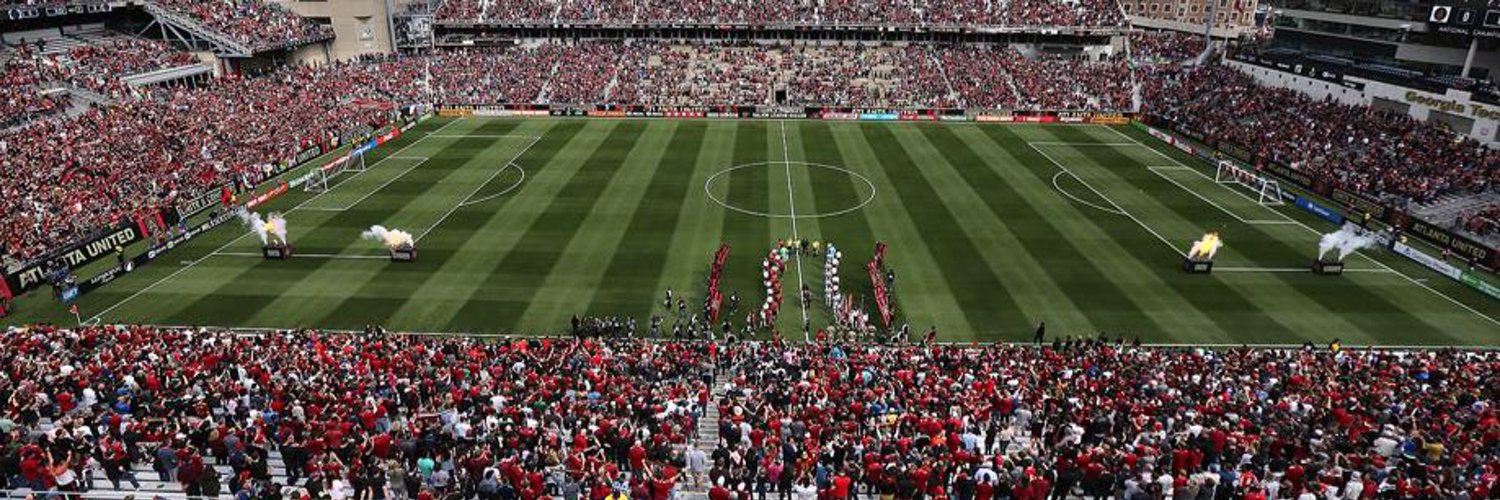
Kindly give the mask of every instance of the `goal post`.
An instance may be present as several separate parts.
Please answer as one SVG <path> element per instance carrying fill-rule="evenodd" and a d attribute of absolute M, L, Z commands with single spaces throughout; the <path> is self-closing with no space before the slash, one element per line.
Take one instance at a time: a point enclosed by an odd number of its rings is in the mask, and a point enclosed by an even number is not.
<path fill-rule="evenodd" d="M 341 171 L 354 172 L 362 172 L 366 170 L 365 154 L 361 152 L 358 152 L 346 162 L 345 162 Z"/>
<path fill-rule="evenodd" d="M 321 193 L 328 190 L 328 180 L 329 176 L 328 169 L 318 167 L 309 173 L 309 177 L 304 185 L 304 191 L 311 193 Z"/>
<path fill-rule="evenodd" d="M 363 152 L 357 152 L 351 156 L 345 156 L 328 164 L 316 168 L 309 173 L 309 177 L 304 187 L 304 191 L 314 193 L 320 193 L 328 190 L 332 178 L 344 172 L 364 172 L 367 168 Z"/>
<path fill-rule="evenodd" d="M 1259 204 L 1269 206 L 1284 205 L 1284 201 L 1278 181 L 1237 165 L 1227 160 L 1220 160 L 1216 168 L 1214 182 L 1222 185 L 1237 186 L 1254 191 L 1257 196 L 1255 201 Z"/>

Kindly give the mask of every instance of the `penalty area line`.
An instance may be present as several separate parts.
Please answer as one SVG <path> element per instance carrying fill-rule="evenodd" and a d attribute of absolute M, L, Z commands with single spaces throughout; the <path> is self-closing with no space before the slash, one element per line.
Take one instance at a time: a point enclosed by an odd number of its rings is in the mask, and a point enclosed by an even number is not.
<path fill-rule="evenodd" d="M 1199 176 L 1214 182 L 1215 185 L 1222 187 L 1232 193 L 1276 215 L 1281 220 L 1263 221 L 1248 221 L 1241 218 L 1241 222 L 1254 225 L 1286 225 L 1297 224 L 1295 220 L 1280 211 L 1269 206 L 1264 205 L 1258 200 L 1241 191 L 1225 185 L 1197 169 L 1183 163 L 1179 160 L 1112 127 L 1105 127 L 1131 142 L 1127 145 L 1143 148 L 1156 155 L 1173 163 L 1175 165 L 1165 166 L 1150 166 L 1145 168 L 1165 178 L 1158 170 L 1188 170 Z M 1208 200 L 1193 190 L 1178 184 L 1183 189 L 1207 201 Z M 1174 179 L 1166 178 L 1176 184 Z M 1239 218 L 1231 213 L 1230 215 Z M 1218 205 L 1210 201 L 1209 203 Z"/>
<path fill-rule="evenodd" d="M 1176 167 L 1146 167 L 1152 173 L 1178 187 L 1184 191 L 1215 207 L 1219 210 L 1242 223 L 1252 225 L 1267 225 L 1292 224 L 1291 220 L 1271 220 L 1247 219 L 1205 196 L 1196 190 L 1161 172 L 1161 170 L 1193 170 L 1189 167 L 1180 166 Z"/>
<path fill-rule="evenodd" d="M 1251 273 L 1311 273 L 1311 268 L 1271 268 L 1249 267 L 1214 267 L 1212 272 Z M 1347 268 L 1342 271 L 1348 273 L 1370 273 L 1387 274 L 1392 272 L 1385 269 L 1363 268 L 1351 269 Z"/>
<path fill-rule="evenodd" d="M 525 181 L 526 175 L 526 171 L 517 163 L 512 162 L 501 168 L 501 172 L 509 168 L 515 168 L 520 174 L 520 178 L 510 186 L 499 192 L 487 196 L 472 200 L 462 202 L 460 206 L 466 207 L 490 201 L 506 194 L 516 189 Z"/>
<path fill-rule="evenodd" d="M 427 137 L 444 138 L 534 138 L 535 136 L 520 134 L 434 134 Z"/>
<path fill-rule="evenodd" d="M 1082 199 L 1070 193 L 1061 187 L 1058 182 L 1063 175 L 1067 175 L 1071 176 L 1071 173 L 1060 169 L 1052 178 L 1051 182 L 1054 188 L 1060 193 L 1078 203 L 1094 208 L 1103 212 L 1121 216 L 1127 216 L 1124 212 L 1108 207 L 1104 207 Z"/>
<path fill-rule="evenodd" d="M 342 260 L 384 260 L 390 258 L 387 256 L 362 255 L 352 254 L 301 254 L 293 253 L 290 258 L 312 258 Z M 212 255 L 214 256 L 237 257 L 262 257 L 262 254 L 251 252 L 220 252 Z"/>
<path fill-rule="evenodd" d="M 427 157 L 399 157 L 391 156 L 380 160 L 383 162 L 390 159 L 411 160 L 421 160 L 400 173 L 370 191 L 346 206 L 337 208 L 331 207 L 304 207 L 303 210 L 331 212 L 344 212 L 352 209 L 372 196 L 426 163 L 431 159 Z M 324 192 L 325 193 L 333 189 L 346 184 L 354 178 L 350 177 Z M 355 174 L 357 176 L 371 170 L 368 168 Z"/>
<path fill-rule="evenodd" d="M 1030 143 L 1042 146 L 1055 146 L 1084 147 L 1093 146 L 1122 147 L 1132 146 L 1135 144 L 1120 142 L 1077 142 L 1055 141 L 1030 141 Z"/>
<path fill-rule="evenodd" d="M 1187 254 L 1179 249 L 1170 241 L 1101 192 L 1042 149 L 1031 142 L 1027 142 L 1028 146 L 1048 160 L 1064 172 L 1072 176 L 1102 199 L 1115 208 L 1118 212 L 1131 220 L 1154 236 L 1169 248 L 1175 254 L 1185 258 Z"/>
<path fill-rule="evenodd" d="M 413 238 L 413 242 L 418 242 L 440 225 L 456 211 L 464 207 L 466 202 L 491 182 L 500 174 L 541 140 L 543 136 L 518 136 L 512 135 L 507 137 L 528 137 L 532 139 L 519 151 L 507 160 L 502 167 L 494 170 L 491 175 L 482 182 L 478 183 L 474 189 L 446 212 L 435 222 Z"/>

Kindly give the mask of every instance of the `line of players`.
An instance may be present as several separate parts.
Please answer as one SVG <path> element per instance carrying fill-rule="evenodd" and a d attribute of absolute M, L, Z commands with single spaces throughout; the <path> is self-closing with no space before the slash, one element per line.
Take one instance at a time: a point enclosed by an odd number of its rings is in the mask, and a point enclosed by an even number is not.
<path fill-rule="evenodd" d="M 707 300 L 697 309 L 691 309 L 686 298 L 667 288 L 660 304 L 671 318 L 670 327 L 663 315 L 652 315 L 645 327 L 641 329 L 635 317 L 619 315 L 601 316 L 572 316 L 570 334 L 579 338 L 634 338 L 643 334 L 653 338 L 720 340 L 732 342 L 742 339 L 762 338 L 778 342 L 783 340 L 783 334 L 776 324 L 774 312 L 759 314 L 755 311 L 741 311 L 741 298 L 737 291 L 731 291 L 724 309 L 724 318 L 716 323 L 710 319 Z M 846 307 L 847 314 L 840 311 L 838 305 L 848 298 L 825 294 L 823 303 L 833 321 L 825 327 L 814 329 L 810 318 L 803 321 L 802 333 L 812 339 L 822 341 L 835 340 L 881 342 L 905 342 L 911 339 L 911 325 L 904 323 L 889 329 L 880 329 L 863 307 Z M 767 280 L 780 280 L 792 256 L 831 258 L 824 252 L 833 246 L 820 240 L 788 239 L 778 241 L 762 264 L 762 276 Z M 799 295 L 804 304 L 814 304 L 813 292 L 803 282 Z M 887 267 L 884 276 L 886 289 L 894 289 L 896 278 L 895 272 Z M 779 294 L 780 282 L 764 283 L 773 294 Z M 934 326 L 922 334 L 923 339 L 935 338 L 936 330 Z M 737 328 L 732 320 L 741 313 L 745 319 Z"/>

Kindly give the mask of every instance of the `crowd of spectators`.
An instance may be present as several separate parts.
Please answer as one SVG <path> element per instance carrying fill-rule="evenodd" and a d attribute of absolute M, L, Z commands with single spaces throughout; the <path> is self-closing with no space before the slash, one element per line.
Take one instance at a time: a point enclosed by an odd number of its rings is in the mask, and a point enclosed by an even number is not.
<path fill-rule="evenodd" d="M 810 45 L 680 44 L 614 41 L 528 44 L 502 48 L 443 51 L 424 57 L 285 69 L 260 78 L 229 78 L 200 89 L 157 88 L 121 100 L 118 106 L 88 110 L 78 116 L 43 120 L 0 133 L 5 175 L 0 177 L 1 252 L 13 261 L 32 259 L 136 211 L 164 206 L 223 182 L 254 183 L 275 163 L 344 131 L 380 124 L 392 105 L 419 101 L 468 104 L 603 103 L 672 106 L 735 105 L 962 108 L 1022 110 L 1130 110 L 1140 101 L 1144 111 L 1350 190 L 1396 201 L 1427 202 L 1442 194 L 1482 192 L 1500 180 L 1500 153 L 1410 118 L 1309 98 L 1292 91 L 1260 87 L 1250 77 L 1222 66 L 1182 67 L 1166 64 L 1129 65 L 1123 58 L 1092 61 L 983 45 Z M 76 67 L 122 72 L 174 63 L 179 54 L 130 41 L 126 49 L 94 48 L 75 50 Z M 49 107 L 38 104 L 32 77 L 6 89 L 5 118 L 32 117 Z M 35 57 L 11 57 L 4 77 L 60 70 Z"/>
<path fill-rule="evenodd" d="M 1019 96 L 1017 108 L 1037 110 L 1130 110 L 1134 88 L 1131 69 L 1118 60 L 1099 62 L 1089 62 L 1045 56 L 1028 59 L 1012 50 L 998 61 L 1010 75 Z"/>
<path fill-rule="evenodd" d="M 570 339 L 499 340 L 303 331 L 248 334 L 202 329 L 109 326 L 13 328 L 0 338 L 0 487 L 75 492 L 107 482 L 116 489 L 149 474 L 190 494 L 354 498 L 666 499 L 689 488 L 707 488 L 709 499 L 794 498 L 801 500 L 856 498 L 990 500 L 1076 497 L 1138 499 L 1249 499 L 1491 498 L 1500 482 L 1500 422 L 1491 378 L 1500 362 L 1494 352 L 1347 350 L 1340 348 L 1149 349 L 1116 341 L 1062 339 L 1036 346 L 731 343 Z M 718 442 L 708 453 L 693 442 Z"/>
<path fill-rule="evenodd" d="M 192 54 L 174 49 L 166 43 L 137 37 L 107 35 L 97 39 L 68 39 L 65 44 L 57 40 L 51 41 L 20 42 L 9 52 L 5 67 L 6 81 L 20 82 L 15 87 L 30 85 L 29 94 L 35 96 L 38 83 L 72 84 L 109 97 L 122 97 L 129 93 L 129 87 L 121 81 L 122 77 L 168 68 L 195 64 L 199 62 Z M 56 43 L 64 46 L 53 50 L 47 49 L 48 43 Z"/>
<path fill-rule="evenodd" d="M 852 47 L 797 47 L 787 51 L 791 70 L 789 75 L 791 103 L 801 105 L 834 105 L 870 103 L 904 108 L 919 107 L 941 107 L 950 102 L 948 89 L 927 48 L 920 46 L 897 48 L 856 46 Z"/>
<path fill-rule="evenodd" d="M 561 497 L 565 489 L 599 499 L 626 482 L 655 478 L 671 487 L 684 446 L 697 435 L 697 421 L 709 399 L 711 347 L 700 344 L 534 340 L 502 341 L 385 335 L 376 328 L 360 336 L 281 331 L 253 337 L 226 331 L 105 326 L 74 329 L 35 327 L 5 332 L 0 369 L 0 489 L 77 492 L 94 485 L 120 487 L 148 477 L 171 483 L 190 495 L 262 497 L 273 481 L 316 498 L 520 498 Z"/>
<path fill-rule="evenodd" d="M 159 41 L 133 37 L 116 37 L 101 42 L 76 46 L 67 52 L 68 61 L 59 63 L 66 72 L 65 78 L 79 85 L 108 96 L 118 97 L 128 92 L 128 87 L 119 80 L 123 77 L 163 69 L 200 63 L 195 56 L 187 52 L 176 50 L 169 45 Z"/>
<path fill-rule="evenodd" d="M 390 78 L 417 78 L 407 63 L 349 63 L 319 67 L 295 67 L 255 79 L 224 78 L 206 89 L 156 87 L 111 107 L 90 108 L 75 116 L 44 120 L 0 132 L 0 221 L 0 239 L 7 262 L 22 262 L 41 257 L 132 214 L 167 206 L 221 183 L 253 184 L 306 146 L 326 142 L 348 130 L 379 125 L 389 119 L 391 103 L 416 101 L 410 81 L 397 81 Z"/>
<path fill-rule="evenodd" d="M 1216 65 L 1187 68 L 1150 68 L 1137 76 L 1144 84 L 1145 111 L 1174 121 L 1217 141 L 1229 141 L 1268 161 L 1278 162 L 1344 189 L 1369 194 L 1401 206 L 1408 202 L 1427 203 L 1444 194 L 1482 193 L 1500 181 L 1500 151 L 1404 115 L 1380 111 L 1366 106 L 1349 106 L 1330 100 L 1318 100 L 1293 90 L 1258 86 L 1252 77 L 1231 68 Z"/>
<path fill-rule="evenodd" d="M 957 46 L 937 53 L 941 67 L 945 69 L 947 77 L 962 106 L 969 107 L 1005 109 L 1014 109 L 1019 101 L 1019 91 L 1014 85 L 1014 81 L 1004 67 L 1001 61 L 1010 57 L 1010 53 L 979 46 Z"/>
<path fill-rule="evenodd" d="M 64 110 L 67 104 L 65 98 L 44 94 L 43 83 L 57 79 L 59 75 L 53 68 L 42 65 L 33 57 L 33 49 L 23 44 L 9 53 L 0 52 L 0 56 L 7 56 L 0 65 L 0 129 Z"/>
<path fill-rule="evenodd" d="M 637 45 L 617 43 L 585 43 L 566 50 L 559 51 L 555 64 L 559 70 L 547 81 L 544 95 L 539 100 L 554 103 L 594 104 L 605 101 L 609 85 L 614 81 L 622 67 L 621 61 L 632 60 L 641 57 L 641 52 Z"/>
<path fill-rule="evenodd" d="M 940 49 L 937 56 L 963 107 L 980 108 L 1038 110 L 1129 110 L 1132 104 L 1133 86 L 1130 68 L 1119 59 L 1093 62 L 1044 56 L 1028 58 L 1013 48 L 974 46 Z"/>
<path fill-rule="evenodd" d="M 1238 349 L 1218 351 L 1136 348 L 1120 342 L 1062 341 L 1044 347 L 970 346 L 882 347 L 863 345 L 759 346 L 724 350 L 731 384 L 720 404 L 722 446 L 711 474 L 737 490 L 782 492 L 810 484 L 825 498 L 849 498 L 854 493 L 902 498 L 1029 499 L 1072 497 L 1140 499 L 1153 498 L 1485 498 L 1497 487 L 1500 433 L 1492 385 L 1485 381 L 1498 363 L 1493 353 Z"/>
<path fill-rule="evenodd" d="M 708 23 L 839 25 L 864 24 L 880 25 L 1053 26 L 1117 27 L 1125 25 L 1122 9 L 1112 0 L 919 0 L 825 0 L 814 2 L 802 0 L 776 0 L 763 2 L 687 0 L 445 0 L 435 12 L 439 22 L 601 22 L 664 23 Z"/>
<path fill-rule="evenodd" d="M 623 64 L 618 84 L 611 100 L 615 102 L 658 106 L 761 104 L 772 102 L 774 89 L 787 85 L 789 63 L 783 51 L 772 47 L 755 46 L 716 46 L 660 45 L 651 50 L 642 51 L 641 56 Z"/>
<path fill-rule="evenodd" d="M 333 38 L 332 29 L 297 15 L 279 4 L 262 0 L 149 0 L 160 6 L 189 17 L 211 29 L 226 35 L 236 42 L 255 50 L 268 50 L 307 44 Z"/>
<path fill-rule="evenodd" d="M 477 20 L 487 18 L 484 14 L 484 4 L 477 0 L 444 0 L 434 12 L 435 17 L 440 19 L 455 20 Z M 539 6 L 541 2 L 534 2 L 533 5 Z"/>
<path fill-rule="evenodd" d="M 1466 210 L 1461 212 L 1454 221 L 1454 229 L 1463 230 L 1483 238 L 1500 234 L 1500 204 L 1491 204 L 1472 211 Z"/>
<path fill-rule="evenodd" d="M 1130 69 L 1119 60 L 1088 62 L 1072 59 L 1028 59 L 1013 49 L 981 46 L 877 46 L 646 45 L 621 73 L 618 90 L 610 99 L 615 102 L 666 105 L 756 104 L 934 108 L 961 107 L 1017 109 L 1126 109 L 1131 103 Z"/>
<path fill-rule="evenodd" d="M 1129 34 L 1131 57 L 1136 60 L 1145 63 L 1168 62 L 1179 62 L 1193 59 L 1201 55 L 1206 47 L 1204 37 L 1200 34 L 1193 34 L 1174 31 L 1137 31 Z"/>
<path fill-rule="evenodd" d="M 539 97 L 542 86 L 560 69 L 559 63 L 564 54 L 570 53 L 573 49 L 563 45 L 545 44 L 540 46 L 511 48 L 503 50 L 466 50 L 438 53 L 425 62 L 431 76 L 430 89 L 447 102 L 467 104 L 524 103 L 535 102 Z M 601 68 L 590 68 L 589 71 L 597 71 Z"/>

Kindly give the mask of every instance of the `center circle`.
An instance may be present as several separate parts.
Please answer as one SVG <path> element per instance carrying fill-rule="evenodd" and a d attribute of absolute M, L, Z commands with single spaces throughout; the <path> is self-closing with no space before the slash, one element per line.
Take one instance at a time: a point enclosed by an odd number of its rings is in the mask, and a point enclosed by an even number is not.
<path fill-rule="evenodd" d="M 861 209 L 874 200 L 876 190 L 872 181 L 864 175 L 846 168 L 826 164 L 791 160 L 793 161 L 769 161 L 740 164 L 716 172 L 705 181 L 704 190 L 709 199 L 727 209 L 749 215 L 771 218 L 790 219 L 806 219 L 832 217 L 853 212 Z M 780 212 L 767 207 L 739 206 L 714 194 L 713 188 L 716 183 L 727 182 L 734 173 L 754 169 L 768 169 L 767 174 L 773 179 L 791 174 L 789 170 L 797 168 L 808 170 L 809 176 L 815 182 L 828 176 L 842 175 L 857 181 L 855 190 L 860 191 L 857 186 L 862 183 L 865 188 L 862 193 L 858 193 L 859 200 L 851 205 L 842 207 L 827 207 L 819 206 L 817 212 L 792 211 L 790 202 L 783 202 Z M 770 200 L 774 204 L 779 200 Z"/>

